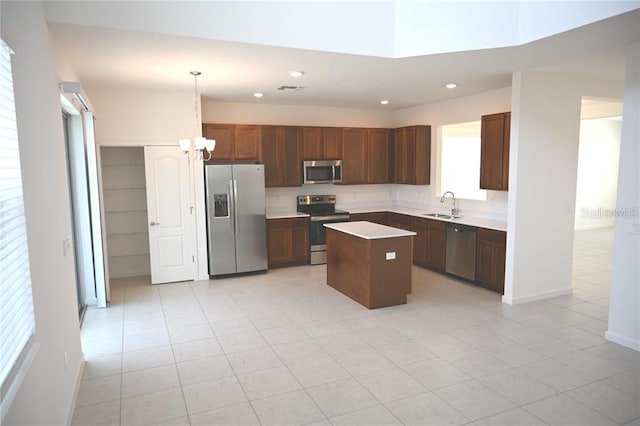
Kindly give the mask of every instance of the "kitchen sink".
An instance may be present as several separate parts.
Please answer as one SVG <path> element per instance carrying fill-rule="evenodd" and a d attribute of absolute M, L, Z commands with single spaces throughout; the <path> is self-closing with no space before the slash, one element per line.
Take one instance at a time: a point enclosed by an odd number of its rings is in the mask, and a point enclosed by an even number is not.
<path fill-rule="evenodd" d="M 429 217 L 445 219 L 453 219 L 461 217 L 459 216 L 453 216 L 449 214 L 437 213 L 425 213 L 422 215 Z"/>

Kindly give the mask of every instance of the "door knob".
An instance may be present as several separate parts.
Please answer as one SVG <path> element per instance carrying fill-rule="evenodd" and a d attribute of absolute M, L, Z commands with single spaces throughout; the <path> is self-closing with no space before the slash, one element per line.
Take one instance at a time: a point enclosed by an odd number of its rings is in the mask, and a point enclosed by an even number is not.
<path fill-rule="evenodd" d="M 161 225 L 159 224 L 161 223 L 157 222 L 152 221 L 151 223 L 150 221 L 150 226 L 154 226 Z"/>

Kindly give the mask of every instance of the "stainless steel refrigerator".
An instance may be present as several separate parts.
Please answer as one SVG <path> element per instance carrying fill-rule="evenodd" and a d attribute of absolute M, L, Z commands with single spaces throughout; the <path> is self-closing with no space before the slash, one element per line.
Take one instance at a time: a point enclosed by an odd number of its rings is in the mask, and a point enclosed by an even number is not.
<path fill-rule="evenodd" d="M 264 165 L 260 164 L 209 165 L 205 167 L 206 198 L 208 226 L 209 275 L 213 276 L 258 271 L 267 270 L 267 252 L 266 229 L 264 171 Z"/>

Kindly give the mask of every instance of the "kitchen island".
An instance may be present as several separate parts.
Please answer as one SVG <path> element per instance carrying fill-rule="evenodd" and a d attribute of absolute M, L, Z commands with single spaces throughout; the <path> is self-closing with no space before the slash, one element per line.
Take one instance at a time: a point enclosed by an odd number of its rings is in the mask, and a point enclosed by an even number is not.
<path fill-rule="evenodd" d="M 407 303 L 407 295 L 411 294 L 412 262 L 412 237 L 417 233 L 366 221 L 356 221 L 325 224 L 327 231 L 327 284 L 369 309 L 403 304 Z"/>

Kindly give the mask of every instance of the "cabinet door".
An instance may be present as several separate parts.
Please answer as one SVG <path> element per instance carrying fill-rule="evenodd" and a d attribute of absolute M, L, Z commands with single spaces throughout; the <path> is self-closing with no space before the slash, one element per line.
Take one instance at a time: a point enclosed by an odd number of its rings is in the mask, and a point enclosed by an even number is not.
<path fill-rule="evenodd" d="M 511 112 L 505 113 L 503 149 L 502 170 L 502 190 L 508 190 L 509 184 L 509 162 L 510 140 L 510 130 Z"/>
<path fill-rule="evenodd" d="M 495 114 L 482 116 L 481 131 L 481 155 L 480 178 L 480 188 L 484 189 L 499 190 L 505 190 L 508 186 L 508 181 L 504 181 L 505 175 L 508 179 L 508 170 L 504 170 L 508 165 L 508 146 L 505 152 L 505 142 L 508 143 L 508 139 L 505 141 L 505 130 L 510 128 L 510 114 L 504 113 Z M 505 123 L 509 117 L 509 124 Z"/>
<path fill-rule="evenodd" d="M 389 183 L 389 158 L 388 154 L 390 141 L 388 129 L 368 129 L 368 165 L 367 169 L 368 173 L 367 178 L 367 183 L 372 184 Z"/>
<path fill-rule="evenodd" d="M 268 239 L 268 267 L 270 268 L 285 264 L 290 261 L 291 245 L 291 229 L 287 219 L 273 219 L 267 221 Z"/>
<path fill-rule="evenodd" d="M 431 126 L 413 126 L 415 137 L 415 144 L 413 153 L 410 153 L 414 162 L 413 171 L 414 174 L 411 180 L 413 184 L 422 185 L 430 184 L 431 145 Z"/>
<path fill-rule="evenodd" d="M 506 249 L 506 232 L 478 228 L 477 235 L 476 264 L 476 279 L 483 287 L 504 294 L 504 282 Z"/>
<path fill-rule="evenodd" d="M 212 139 L 216 140 L 216 145 L 211 157 L 211 160 L 232 160 L 234 155 L 233 149 L 234 143 L 234 125 L 230 124 L 203 124 L 203 136 L 208 139 Z"/>
<path fill-rule="evenodd" d="M 309 236 L 309 231 L 308 220 L 302 220 L 297 219 L 292 225 L 291 234 L 291 262 L 294 264 L 304 264 L 308 263 L 310 255 Z"/>
<path fill-rule="evenodd" d="M 388 216 L 387 212 L 371 212 L 369 213 L 368 214 L 368 221 L 374 223 L 382 224 L 383 225 L 387 225 L 388 222 L 387 217 Z"/>
<path fill-rule="evenodd" d="M 251 125 L 236 125 L 234 129 L 234 160 L 251 160 L 260 161 L 260 131 L 259 126 Z"/>
<path fill-rule="evenodd" d="M 303 127 L 302 132 L 303 156 L 304 160 L 317 160 L 324 159 L 323 144 L 323 129 L 318 127 Z"/>
<path fill-rule="evenodd" d="M 344 128 L 342 131 L 342 146 L 343 184 L 367 184 L 367 133 L 366 129 L 356 128 Z"/>
<path fill-rule="evenodd" d="M 350 221 L 368 221 L 368 214 L 366 213 L 352 213 L 354 214 L 350 214 Z"/>
<path fill-rule="evenodd" d="M 395 146 L 396 150 L 395 163 L 395 183 L 403 184 L 408 183 L 407 170 L 407 161 L 408 157 L 407 152 L 407 145 L 406 141 L 407 135 L 406 128 L 400 128 L 395 130 Z"/>
<path fill-rule="evenodd" d="M 328 127 L 323 129 L 322 143 L 323 149 L 323 158 L 328 159 L 342 159 L 342 129 L 335 127 Z"/>
<path fill-rule="evenodd" d="M 276 126 L 261 126 L 262 160 L 265 166 L 265 187 L 276 187 L 281 186 L 283 179 L 282 168 L 278 166 L 282 160 L 281 158 L 283 154 L 279 148 L 277 141 L 276 130 Z"/>
<path fill-rule="evenodd" d="M 431 268 L 438 271 L 445 271 L 446 251 L 446 222 L 442 221 L 429 219 L 428 222 L 426 263 Z"/>
<path fill-rule="evenodd" d="M 302 152 L 300 138 L 300 132 L 298 127 L 281 127 L 278 133 L 278 143 L 282 145 L 282 161 L 280 165 L 283 171 L 283 177 L 282 186 L 289 187 L 302 185 Z"/>
<path fill-rule="evenodd" d="M 388 226 L 411 231 L 411 216 L 406 215 L 397 213 L 387 212 L 387 218 Z"/>
<path fill-rule="evenodd" d="M 423 218 L 413 217 L 411 219 L 411 230 L 417 233 L 416 234 L 413 239 L 413 263 L 422 265 L 426 264 L 427 254 L 427 237 L 428 231 L 427 224 L 428 220 Z"/>

